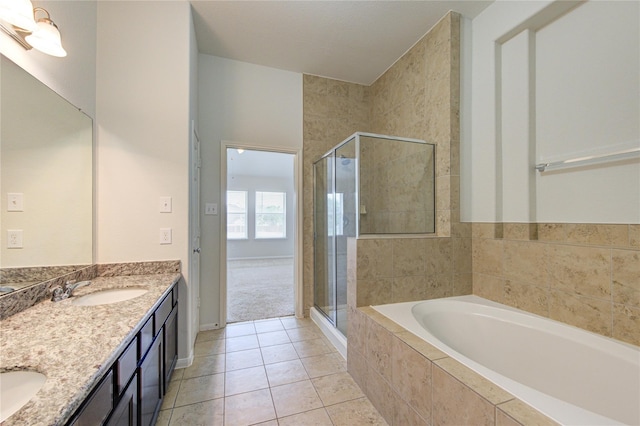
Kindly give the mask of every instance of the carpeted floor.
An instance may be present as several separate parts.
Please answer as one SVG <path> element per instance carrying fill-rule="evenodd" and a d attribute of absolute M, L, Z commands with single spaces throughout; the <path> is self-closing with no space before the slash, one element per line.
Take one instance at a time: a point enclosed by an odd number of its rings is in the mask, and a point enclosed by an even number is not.
<path fill-rule="evenodd" d="M 227 264 L 227 323 L 287 316 L 294 314 L 294 267 L 292 258 L 284 259 L 230 260 Z"/>

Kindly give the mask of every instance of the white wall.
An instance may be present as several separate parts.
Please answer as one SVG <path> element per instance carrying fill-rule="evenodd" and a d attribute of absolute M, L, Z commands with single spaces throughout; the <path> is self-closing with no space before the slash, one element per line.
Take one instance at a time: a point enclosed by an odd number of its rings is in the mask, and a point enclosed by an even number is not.
<path fill-rule="evenodd" d="M 97 263 L 178 259 L 182 261 L 182 270 L 185 280 L 180 286 L 180 329 L 179 358 L 190 357 L 190 298 L 188 288 L 189 155 L 190 111 L 193 107 L 190 97 L 191 14 L 188 2 L 145 1 L 141 2 L 98 2 L 97 96 L 97 182 Z M 159 228 L 172 228 L 172 245 L 159 245 Z M 159 213 L 160 196 L 172 196 L 172 213 Z"/>
<path fill-rule="evenodd" d="M 50 12 L 51 18 L 60 29 L 63 45 L 68 54 L 65 58 L 52 57 L 33 49 L 28 51 L 0 30 L 0 52 L 6 56 L 90 116 L 95 118 L 95 94 L 96 48 L 96 14 L 98 1 L 32 1 L 34 7 L 43 7 Z"/>
<path fill-rule="evenodd" d="M 229 190 L 240 190 L 248 192 L 248 240 L 227 240 L 227 259 L 244 259 L 278 257 L 292 257 L 294 253 L 294 222 L 295 218 L 293 168 L 291 168 L 291 179 L 271 177 L 243 176 L 234 176 L 234 180 L 226 182 Z M 286 217 L 287 221 L 286 232 L 286 238 L 280 239 L 255 239 L 255 191 L 286 192 Z"/>
<path fill-rule="evenodd" d="M 199 58 L 199 126 L 202 145 L 201 203 L 214 202 L 221 205 L 220 187 L 221 153 L 221 141 L 225 140 L 258 147 L 276 148 L 281 147 L 302 151 L 302 74 L 294 73 L 201 54 Z M 201 215 L 202 232 L 200 324 L 202 328 L 213 327 L 221 322 L 219 307 L 220 282 L 219 277 L 220 243 L 220 216 L 209 216 Z"/>
<path fill-rule="evenodd" d="M 471 105 L 471 115 L 463 116 L 463 129 L 469 126 L 470 132 L 463 133 L 463 154 L 467 168 L 462 187 L 462 221 L 472 221 L 608 223 L 640 223 L 640 160 L 541 174 L 532 170 L 536 163 L 574 158 L 589 153 L 606 153 L 622 147 L 640 146 L 639 96 L 640 92 L 639 4 L 635 2 L 581 2 L 540 1 L 536 2 L 496 2 L 472 21 L 472 41 L 464 46 L 471 49 L 471 87 L 463 96 Z"/>

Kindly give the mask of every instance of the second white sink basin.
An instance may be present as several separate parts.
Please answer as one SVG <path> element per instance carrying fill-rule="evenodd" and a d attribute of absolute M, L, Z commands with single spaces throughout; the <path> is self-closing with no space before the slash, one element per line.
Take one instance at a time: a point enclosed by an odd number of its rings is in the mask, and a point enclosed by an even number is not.
<path fill-rule="evenodd" d="M 46 380 L 46 376 L 40 373 L 32 371 L 13 371 L 9 372 L 0 373 L 0 423 L 12 415 L 25 405 L 42 387 Z"/>
<path fill-rule="evenodd" d="M 91 306 L 116 303 L 132 299 L 147 293 L 148 290 L 139 288 L 124 288 L 120 289 L 114 289 L 104 290 L 73 298 L 71 303 L 81 306 Z"/>

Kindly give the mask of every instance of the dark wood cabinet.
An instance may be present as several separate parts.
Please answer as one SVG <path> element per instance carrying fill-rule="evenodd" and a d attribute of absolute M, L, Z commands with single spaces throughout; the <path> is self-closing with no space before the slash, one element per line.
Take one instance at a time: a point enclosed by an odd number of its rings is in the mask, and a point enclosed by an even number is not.
<path fill-rule="evenodd" d="M 143 324 L 133 339 L 131 339 L 96 387 L 67 424 L 75 426 L 93 426 L 97 425 L 120 426 L 149 426 L 155 423 L 173 371 L 177 361 L 177 329 L 178 325 L 177 286 L 174 286 L 150 316 L 144 319 Z"/>
<path fill-rule="evenodd" d="M 138 417 L 138 388 L 137 375 L 134 375 L 133 379 L 122 395 L 118 404 L 114 410 L 108 422 L 108 426 L 139 426 Z"/>
<path fill-rule="evenodd" d="M 164 393 L 163 388 L 163 338 L 162 333 L 159 333 L 139 367 L 138 378 L 140 395 L 139 396 L 140 426 L 146 426 L 154 424 L 161 405 Z"/>
<path fill-rule="evenodd" d="M 164 393 L 167 392 L 171 376 L 175 367 L 178 356 L 177 328 L 178 326 L 177 307 L 174 307 L 163 328 L 164 338 Z"/>
<path fill-rule="evenodd" d="M 113 372 L 111 368 L 85 402 L 83 407 L 72 420 L 70 424 L 74 426 L 94 426 L 103 423 L 110 413 L 113 407 Z"/>

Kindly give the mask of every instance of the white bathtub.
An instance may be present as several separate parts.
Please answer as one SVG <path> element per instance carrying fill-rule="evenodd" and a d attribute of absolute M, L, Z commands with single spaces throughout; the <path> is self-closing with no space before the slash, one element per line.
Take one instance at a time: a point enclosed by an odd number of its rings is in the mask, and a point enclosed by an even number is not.
<path fill-rule="evenodd" d="M 619 424 L 640 425 L 640 348 L 626 344 L 555 321 L 512 308 L 475 296 L 461 296 L 434 300 L 375 306 L 373 308 L 523 401 L 561 424 L 570 425 L 614 425 Z"/>

